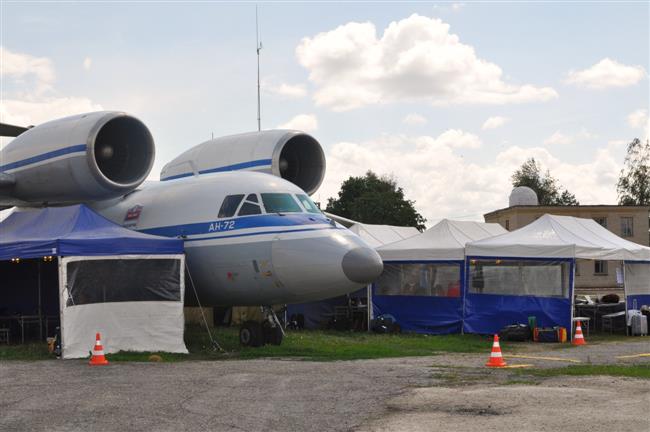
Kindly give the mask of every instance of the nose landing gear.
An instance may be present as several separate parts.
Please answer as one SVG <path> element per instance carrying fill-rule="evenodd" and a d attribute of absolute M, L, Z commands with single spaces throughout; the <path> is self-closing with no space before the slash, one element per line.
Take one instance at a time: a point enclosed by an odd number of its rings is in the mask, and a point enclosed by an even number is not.
<path fill-rule="evenodd" d="M 241 346 L 259 347 L 265 344 L 277 345 L 281 345 L 285 333 L 279 320 L 273 309 L 267 305 L 262 308 L 263 319 L 262 322 L 251 321 L 247 321 L 241 326 L 239 336 Z"/>

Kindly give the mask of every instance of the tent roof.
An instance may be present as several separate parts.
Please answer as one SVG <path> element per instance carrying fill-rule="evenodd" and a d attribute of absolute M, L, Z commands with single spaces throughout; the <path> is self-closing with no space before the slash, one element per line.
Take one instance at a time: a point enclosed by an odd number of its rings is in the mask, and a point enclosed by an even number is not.
<path fill-rule="evenodd" d="M 508 232 L 497 223 L 485 223 L 466 221 L 456 221 L 444 219 L 437 224 L 419 235 L 394 243 L 380 247 L 376 250 L 384 260 L 463 260 L 465 255 L 465 244 L 471 241 L 482 239 Z"/>
<path fill-rule="evenodd" d="M 39 209 L 16 210 L 0 223 L 0 261 L 12 258 L 33 258 L 52 255 L 71 256 L 139 254 L 168 254 L 183 253 L 183 240 L 153 236 L 130 230 L 117 225 L 94 212 L 84 205 L 75 205 L 66 207 L 51 207 Z"/>
<path fill-rule="evenodd" d="M 358 223 L 354 223 L 349 229 L 359 236 L 373 248 L 377 248 L 383 245 L 399 241 L 419 234 L 420 232 L 415 227 L 408 227 L 385 225 L 379 225 Z"/>
<path fill-rule="evenodd" d="M 535 221 L 517 230 L 499 236 L 470 243 L 467 246 L 467 256 L 517 257 L 553 257 L 607 260 L 643 261 L 650 260 L 650 248 L 626 240 L 617 236 L 593 220 L 566 216 L 559 216 L 546 214 Z"/>

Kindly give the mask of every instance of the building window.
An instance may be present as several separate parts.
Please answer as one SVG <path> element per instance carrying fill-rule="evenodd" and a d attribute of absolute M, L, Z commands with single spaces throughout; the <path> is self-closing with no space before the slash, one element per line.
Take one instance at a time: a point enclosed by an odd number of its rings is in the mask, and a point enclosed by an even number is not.
<path fill-rule="evenodd" d="M 596 260 L 594 263 L 594 274 L 599 275 L 606 275 L 608 274 L 607 261 L 602 261 Z"/>
<path fill-rule="evenodd" d="M 621 217 L 621 233 L 622 237 L 632 237 L 633 235 L 633 218 L 631 217 Z"/>
<path fill-rule="evenodd" d="M 510 230 L 510 226 L 509 219 L 506 219 L 505 224 L 505 229 L 509 231 Z"/>
<path fill-rule="evenodd" d="M 607 218 L 605 217 L 595 217 L 594 220 L 599 224 L 605 228 L 607 228 Z"/>

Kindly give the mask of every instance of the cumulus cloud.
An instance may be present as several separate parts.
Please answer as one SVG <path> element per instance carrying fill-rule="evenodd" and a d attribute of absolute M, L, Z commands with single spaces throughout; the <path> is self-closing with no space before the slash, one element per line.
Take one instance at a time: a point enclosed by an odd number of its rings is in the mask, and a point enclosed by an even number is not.
<path fill-rule="evenodd" d="M 322 201 L 337 195 L 341 183 L 351 175 L 360 176 L 370 169 L 378 174 L 393 175 L 400 186 L 404 188 L 407 198 L 415 200 L 417 209 L 431 222 L 445 217 L 481 220 L 484 213 L 508 206 L 508 196 L 512 188 L 510 176 L 528 157 L 534 157 L 584 204 L 614 203 L 616 199 L 615 185 L 620 168 L 619 160 L 624 149 L 617 143 L 612 143 L 596 151 L 588 162 L 574 164 L 563 161 L 543 147 L 525 148 L 513 146 L 480 163 L 466 162 L 461 153 L 464 146 L 457 143 L 472 143 L 470 147 L 481 143 L 480 138 L 473 134 L 458 130 L 449 130 L 436 137 L 422 136 L 384 135 L 374 140 L 363 142 L 339 142 L 328 149 L 328 169 L 324 183 L 316 197 Z"/>
<path fill-rule="evenodd" d="M 305 132 L 312 132 L 318 130 L 318 122 L 316 116 L 312 114 L 299 114 L 291 119 L 287 122 L 280 125 L 276 128 L 283 129 L 288 129 L 299 130 Z"/>
<path fill-rule="evenodd" d="M 583 70 L 573 70 L 569 71 L 566 81 L 568 83 L 591 89 L 603 89 L 615 87 L 624 87 L 636 84 L 646 77 L 646 70 L 641 66 L 635 66 L 625 65 L 609 58 L 605 58 L 592 66 Z"/>
<path fill-rule="evenodd" d="M 309 79 L 318 87 L 313 97 L 318 106 L 326 106 L 336 111 L 343 111 L 371 104 L 380 104 L 404 101 L 425 101 L 435 105 L 460 104 L 495 104 L 518 103 L 549 100 L 558 96 L 554 89 L 527 84 L 523 85 L 504 82 L 501 67 L 478 57 L 473 47 L 462 43 L 457 35 L 450 33 L 450 26 L 439 19 L 429 18 L 415 14 L 407 18 L 390 24 L 379 38 L 374 24 L 351 22 L 330 31 L 304 38 L 295 50 L 298 60 L 309 72 Z"/>
<path fill-rule="evenodd" d="M 84 97 L 62 96 L 54 90 L 55 72 L 52 61 L 48 58 L 36 57 L 23 53 L 13 52 L 0 46 L 0 55 L 2 60 L 1 77 L 6 82 L 19 85 L 22 91 L 13 93 L 3 90 L 2 99 L 0 106 L 0 121 L 7 123 L 19 125 L 36 125 L 40 123 L 69 115 L 92 111 L 103 110 L 101 106 Z M 4 137 L 0 142 L 1 147 L 12 139 Z"/>
<path fill-rule="evenodd" d="M 544 145 L 567 145 L 572 144 L 577 141 L 586 140 L 592 140 L 598 138 L 598 135 L 590 132 L 583 127 L 581 130 L 576 133 L 572 134 L 566 134 L 559 131 L 554 132 L 551 136 L 544 140 Z"/>
<path fill-rule="evenodd" d="M 650 136 L 650 117 L 646 109 L 638 109 L 628 115 L 627 120 L 629 126 L 636 129 L 642 129 L 643 133 L 642 139 L 648 139 Z"/>
<path fill-rule="evenodd" d="M 85 57 L 83 61 L 83 68 L 88 71 L 89 70 L 91 69 L 92 65 L 92 58 L 90 57 Z"/>
<path fill-rule="evenodd" d="M 14 80 L 15 82 L 33 87 L 33 91 L 37 93 L 42 93 L 50 89 L 55 79 L 55 75 L 54 68 L 50 59 L 43 57 L 37 57 L 27 54 L 14 52 L 7 49 L 3 46 L 0 46 L 0 58 L 2 61 L 2 66 L 0 69 L 0 75 L 2 78 Z"/>
<path fill-rule="evenodd" d="M 307 90 L 305 85 L 301 84 L 292 84 L 282 83 L 278 85 L 264 85 L 264 90 L 268 93 L 290 98 L 301 98 L 307 96 Z"/>
<path fill-rule="evenodd" d="M 404 124 L 411 125 L 422 125 L 427 123 L 427 119 L 421 115 L 420 115 L 416 113 L 411 113 L 407 115 L 406 115 L 402 121 Z"/>
<path fill-rule="evenodd" d="M 483 130 L 494 129 L 498 128 L 502 126 L 507 123 L 510 119 L 506 117 L 498 116 L 488 118 L 483 124 L 482 127 Z"/>

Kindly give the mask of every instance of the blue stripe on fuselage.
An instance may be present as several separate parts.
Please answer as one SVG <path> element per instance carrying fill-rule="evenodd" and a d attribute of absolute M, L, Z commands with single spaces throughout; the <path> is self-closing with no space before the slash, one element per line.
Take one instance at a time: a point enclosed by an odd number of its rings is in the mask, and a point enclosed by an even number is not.
<path fill-rule="evenodd" d="M 234 232 L 245 229 L 269 227 L 280 227 L 299 226 L 323 224 L 330 224 L 329 220 L 322 215 L 315 214 L 295 213 L 287 213 L 282 215 L 276 214 L 267 214 L 234 218 L 214 221 L 175 225 L 139 230 L 143 233 L 167 237 L 173 237 L 199 235 L 206 234 L 218 234 Z M 257 233 L 249 233 L 252 235 Z"/>
<path fill-rule="evenodd" d="M 271 159 L 262 159 L 260 160 L 250 161 L 219 167 L 200 170 L 198 174 L 204 174 L 222 172 L 233 171 L 240 170 L 248 168 L 264 166 L 269 166 L 273 163 Z M 161 179 L 161 181 L 165 181 L 170 180 L 192 176 L 194 174 L 191 172 L 169 176 Z"/>
<path fill-rule="evenodd" d="M 0 172 L 14 169 L 46 160 L 68 154 L 79 152 L 86 152 L 86 144 L 80 144 L 76 145 L 67 147 L 48 152 L 28 158 L 20 160 L 3 165 L 0 166 Z"/>

